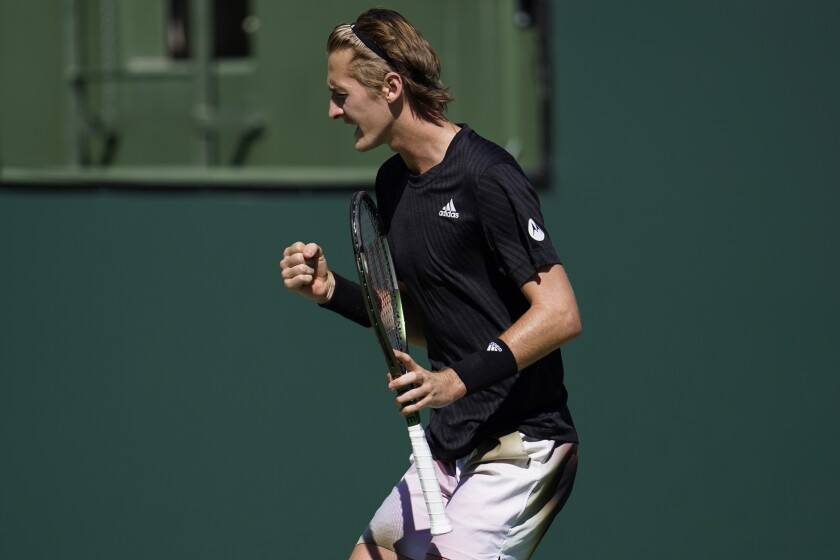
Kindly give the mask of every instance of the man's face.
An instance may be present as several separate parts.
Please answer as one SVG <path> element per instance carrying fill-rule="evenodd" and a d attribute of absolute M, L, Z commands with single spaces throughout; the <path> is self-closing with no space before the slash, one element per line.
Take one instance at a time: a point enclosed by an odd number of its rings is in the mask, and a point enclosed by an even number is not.
<path fill-rule="evenodd" d="M 391 121 L 391 114 L 383 92 L 372 92 L 348 73 L 353 56 L 352 50 L 344 49 L 330 54 L 328 60 L 328 86 L 330 90 L 329 117 L 333 119 L 342 118 L 346 124 L 356 125 L 354 135 L 356 150 L 363 152 L 388 143 L 388 127 Z"/>

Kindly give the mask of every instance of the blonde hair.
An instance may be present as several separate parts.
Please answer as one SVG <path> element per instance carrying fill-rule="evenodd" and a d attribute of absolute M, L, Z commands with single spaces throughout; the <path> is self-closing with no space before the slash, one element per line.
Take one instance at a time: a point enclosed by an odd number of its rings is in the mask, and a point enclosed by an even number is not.
<path fill-rule="evenodd" d="M 350 69 L 351 76 L 370 89 L 378 92 L 387 73 L 393 71 L 401 75 L 411 110 L 421 119 L 439 124 L 446 120 L 444 114 L 449 103 L 454 99 L 450 91 L 440 80 L 440 61 L 432 46 L 411 23 L 398 13 L 390 10 L 375 8 L 362 13 L 353 24 L 342 24 L 335 27 L 329 37 L 327 44 L 328 55 L 345 48 L 351 50 L 354 54 Z"/>

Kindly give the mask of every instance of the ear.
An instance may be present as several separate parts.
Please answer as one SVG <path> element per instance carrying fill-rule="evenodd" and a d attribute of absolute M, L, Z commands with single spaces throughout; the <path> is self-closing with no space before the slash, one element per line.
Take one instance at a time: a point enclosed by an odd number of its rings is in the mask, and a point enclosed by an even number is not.
<path fill-rule="evenodd" d="M 382 89 L 384 95 L 387 102 L 390 103 L 394 102 L 400 98 L 403 92 L 403 84 L 401 76 L 395 72 L 389 72 L 385 77 Z"/>

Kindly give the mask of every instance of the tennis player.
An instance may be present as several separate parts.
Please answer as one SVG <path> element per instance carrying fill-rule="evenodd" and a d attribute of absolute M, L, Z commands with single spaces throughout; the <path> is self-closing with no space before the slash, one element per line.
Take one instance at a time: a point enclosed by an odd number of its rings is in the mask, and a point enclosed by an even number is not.
<path fill-rule="evenodd" d="M 452 123 L 443 115 L 452 96 L 440 80 L 440 64 L 434 49 L 406 19 L 391 10 L 373 9 L 362 13 L 354 23 L 338 25 L 328 38 L 329 116 L 351 126 L 356 149 L 363 152 L 386 144 L 395 154 L 380 167 L 375 184 L 377 202 L 386 228 L 405 305 L 410 343 L 427 348 L 430 372 L 406 354 L 394 351 L 408 373 L 388 383 L 392 391 L 410 384 L 414 387 L 397 398 L 404 415 L 425 408 L 431 409 L 427 433 L 453 532 L 432 538 L 416 470 L 412 466 L 385 499 L 352 551 L 351 559 L 528 559 L 570 494 L 577 467 L 577 435 L 568 408 L 560 346 L 580 333 L 580 320 L 575 297 L 544 222 L 536 192 L 512 157 L 501 148 L 478 135 L 468 125 Z M 285 286 L 364 326 L 370 326 L 358 284 L 331 270 L 319 244 L 298 242 L 286 248 L 280 265 Z"/>

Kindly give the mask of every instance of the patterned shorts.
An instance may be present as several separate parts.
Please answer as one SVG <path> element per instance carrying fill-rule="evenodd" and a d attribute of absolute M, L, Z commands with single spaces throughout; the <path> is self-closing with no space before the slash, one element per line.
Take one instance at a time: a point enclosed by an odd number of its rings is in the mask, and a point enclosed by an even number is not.
<path fill-rule="evenodd" d="M 377 545 L 413 559 L 424 560 L 427 553 L 453 560 L 468 560 L 525 559 L 529 558 L 556 515 L 565 503 L 571 491 L 577 467 L 577 444 L 536 440 L 515 432 L 480 447 L 464 458 L 451 463 L 436 461 L 437 476 L 454 531 L 432 538 L 419 480 L 413 464 L 382 504 L 358 542 Z"/>

